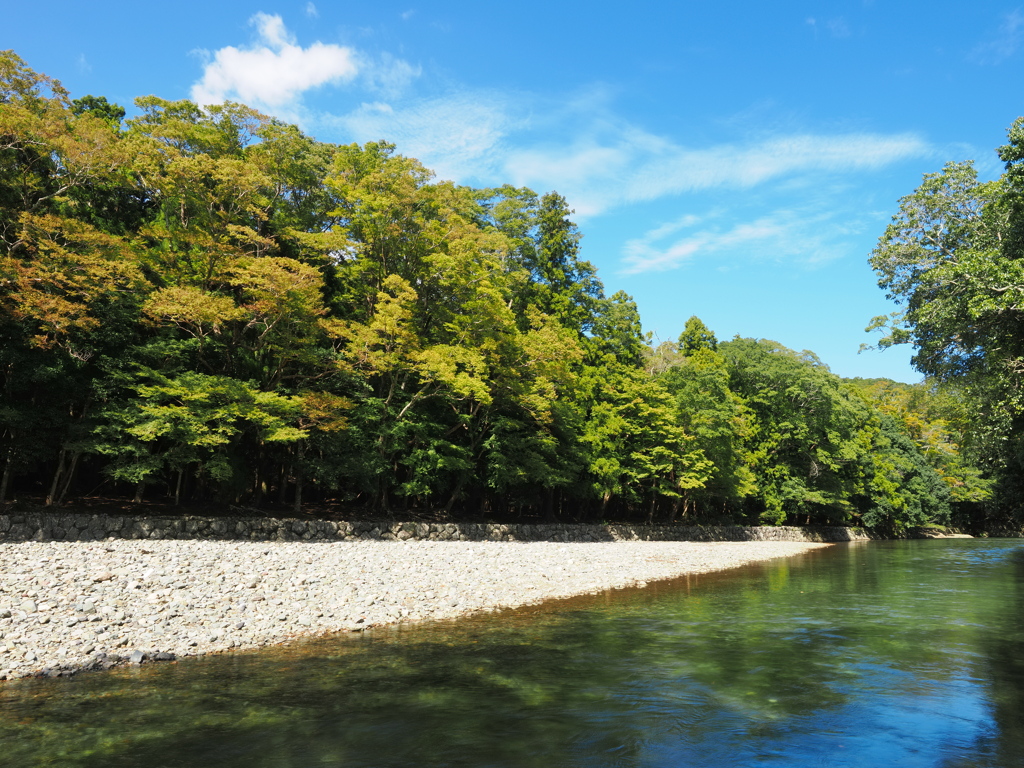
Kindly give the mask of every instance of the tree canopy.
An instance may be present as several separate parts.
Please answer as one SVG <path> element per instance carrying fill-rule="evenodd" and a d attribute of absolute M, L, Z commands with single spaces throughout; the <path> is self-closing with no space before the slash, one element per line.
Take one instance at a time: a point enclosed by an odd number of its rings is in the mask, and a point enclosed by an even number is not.
<path fill-rule="evenodd" d="M 914 406 L 841 380 L 815 358 L 762 339 L 721 341 L 695 316 L 686 321 L 678 341 L 652 348 L 633 298 L 620 290 L 607 297 L 564 196 L 508 186 L 477 190 L 442 181 L 388 142 L 331 145 L 238 103 L 207 106 L 149 96 L 136 99 L 134 116 L 99 95 L 71 99 L 60 84 L 5 51 L 0 65 L 0 501 L 29 496 L 56 505 L 83 493 L 297 509 L 313 501 L 387 514 L 668 522 L 859 523 L 894 529 L 949 520 L 952 505 L 982 501 L 987 490 L 962 459 L 945 416 L 913 421 Z M 891 268 L 890 289 L 900 296 L 923 279 L 938 294 L 948 279 L 921 265 L 948 252 L 986 254 L 1017 205 L 1009 198 L 989 212 L 995 193 L 962 169 L 934 182 L 949 194 L 948 210 L 901 223 L 889 238 L 903 250 Z M 992 318 L 952 348 L 937 341 L 921 355 L 942 371 L 1009 370 L 1022 352 L 1001 342 L 999 362 L 984 356 L 991 340 L 1014 337 L 1005 315 L 1015 289 L 1003 271 L 979 276 L 991 303 L 948 310 Z M 935 339 L 952 327 L 922 293 L 904 319 L 911 325 L 932 319 Z M 906 242 L 935 231 L 941 240 L 916 252 Z"/>
<path fill-rule="evenodd" d="M 1024 438 L 1024 212 L 1024 119 L 1018 119 L 1008 131 L 1008 143 L 997 151 L 1006 168 L 1000 179 L 981 181 L 972 162 L 947 163 L 940 172 L 926 174 L 919 188 L 899 201 L 899 210 L 873 250 L 871 261 L 888 296 L 899 304 L 899 310 L 889 317 L 876 318 L 871 327 L 885 330 L 880 346 L 907 343 L 915 348 L 914 363 L 951 406 L 957 442 L 970 462 L 986 469 L 985 475 L 957 487 L 977 503 L 988 499 L 994 486 L 995 497 L 985 513 L 1007 522 L 1020 521 Z"/>

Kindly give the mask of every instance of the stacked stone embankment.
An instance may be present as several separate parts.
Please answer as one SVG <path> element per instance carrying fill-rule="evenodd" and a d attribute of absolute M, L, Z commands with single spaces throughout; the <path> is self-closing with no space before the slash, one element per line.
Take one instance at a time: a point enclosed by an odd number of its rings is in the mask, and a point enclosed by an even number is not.
<path fill-rule="evenodd" d="M 127 539 L 202 539 L 256 541 L 356 541 L 360 540 L 481 541 L 550 541 L 573 542 L 622 541 L 794 541 L 833 542 L 870 539 L 875 537 L 864 529 L 826 526 L 790 527 L 648 525 L 429 523 L 425 522 L 337 521 L 244 516 L 211 517 L 191 516 L 155 516 L 139 518 L 104 514 L 89 515 L 70 513 L 25 512 L 0 515 L 0 541 L 96 541 L 108 538 Z"/>

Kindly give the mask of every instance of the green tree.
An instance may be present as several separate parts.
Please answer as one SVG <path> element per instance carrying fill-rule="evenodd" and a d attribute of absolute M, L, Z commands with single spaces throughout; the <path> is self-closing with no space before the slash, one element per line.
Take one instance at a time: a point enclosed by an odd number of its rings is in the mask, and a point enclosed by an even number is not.
<path fill-rule="evenodd" d="M 686 323 L 678 341 L 680 353 L 686 356 L 690 356 L 702 349 L 713 351 L 717 350 L 718 342 L 713 332 L 696 316 L 691 316 Z"/>
<path fill-rule="evenodd" d="M 1017 509 L 1024 452 L 1024 395 L 1020 373 L 1024 368 L 1024 327 L 1019 306 L 1024 294 L 1024 262 L 1020 248 L 1022 175 L 1019 167 L 1024 144 L 1024 123 L 1019 119 L 1009 131 L 1009 143 L 999 150 L 1008 170 L 999 181 L 980 182 L 972 163 L 948 163 L 940 173 L 927 174 L 918 190 L 900 200 L 900 209 L 872 252 L 871 262 L 887 295 L 902 306 L 891 318 L 876 318 L 873 326 L 889 330 L 880 346 L 907 342 L 915 346 L 914 366 L 940 382 L 955 382 L 973 412 L 964 447 L 981 464 L 991 468 L 998 477 L 1003 509 Z"/>
<path fill-rule="evenodd" d="M 527 264 L 533 280 L 534 303 L 543 313 L 553 316 L 566 327 L 584 334 L 593 329 L 598 303 L 603 297 L 603 288 L 596 276 L 596 268 L 589 262 L 579 258 L 581 234 L 569 217 L 572 213 L 564 197 L 552 191 L 541 198 L 537 214 L 537 241 L 532 263 Z"/>
<path fill-rule="evenodd" d="M 970 451 L 963 450 L 970 424 L 970 415 L 963 398 L 958 395 L 956 384 L 941 384 L 933 380 L 914 384 L 906 384 L 884 379 L 870 380 L 848 380 L 849 385 L 856 387 L 882 413 L 893 418 L 903 433 L 913 441 L 918 450 L 948 486 L 957 522 L 971 526 L 971 519 L 992 497 L 992 480 L 975 464 Z"/>
<path fill-rule="evenodd" d="M 302 404 L 297 400 L 261 390 L 251 384 L 228 377 L 187 372 L 173 378 L 143 369 L 130 385 L 135 395 L 125 402 L 112 403 L 91 447 L 94 452 L 112 457 L 109 472 L 115 478 L 136 483 L 136 501 L 141 501 L 144 487 L 156 477 L 175 477 L 175 500 L 180 498 L 182 475 L 190 469 L 203 481 L 213 484 L 221 501 L 233 501 L 248 488 L 244 459 L 239 454 L 242 433 L 250 429 L 259 441 L 285 443 L 299 441 L 305 434 L 296 426 Z"/>
<path fill-rule="evenodd" d="M 597 309 L 591 335 L 587 340 L 591 359 L 597 362 L 610 353 L 619 363 L 632 367 L 642 367 L 645 358 L 646 346 L 639 312 L 636 304 L 632 297 L 623 291 L 619 291 L 607 299 L 600 299 L 597 303 Z"/>
<path fill-rule="evenodd" d="M 697 349 L 662 372 L 658 379 L 674 397 L 677 423 L 694 440 L 694 446 L 710 461 L 710 471 L 703 485 L 690 490 L 682 496 L 682 512 L 684 516 L 698 515 L 715 522 L 723 518 L 722 509 L 742 510 L 744 501 L 756 491 L 756 482 L 751 466 L 750 442 L 754 434 L 756 421 L 753 413 L 740 396 L 730 389 L 730 374 L 725 357 L 712 349 L 706 347 Z"/>
<path fill-rule="evenodd" d="M 117 104 L 109 102 L 105 97 L 88 95 L 71 101 L 71 111 L 76 115 L 87 113 L 106 121 L 116 128 L 120 128 L 126 113 L 124 108 Z"/>
<path fill-rule="evenodd" d="M 672 516 L 679 509 L 675 501 L 691 490 L 703 486 L 712 472 L 711 463 L 679 425 L 676 419 L 671 396 L 659 383 L 648 378 L 639 369 L 619 364 L 611 354 L 600 367 L 586 367 L 581 383 L 581 403 L 585 409 L 585 419 L 580 440 L 586 449 L 588 482 L 600 503 L 599 516 L 605 516 L 613 499 L 620 499 L 629 508 L 645 510 L 646 522 L 653 522 L 660 502 L 669 502 L 668 509 Z"/>
<path fill-rule="evenodd" d="M 857 441 L 857 432 L 863 417 L 837 378 L 810 353 L 799 354 L 774 342 L 740 338 L 718 345 L 730 369 L 730 389 L 740 395 L 756 418 L 751 448 L 751 465 L 756 477 L 757 489 L 752 508 L 761 523 L 780 524 L 789 519 L 794 522 L 846 523 L 853 510 L 851 500 L 857 462 L 865 447 Z"/>

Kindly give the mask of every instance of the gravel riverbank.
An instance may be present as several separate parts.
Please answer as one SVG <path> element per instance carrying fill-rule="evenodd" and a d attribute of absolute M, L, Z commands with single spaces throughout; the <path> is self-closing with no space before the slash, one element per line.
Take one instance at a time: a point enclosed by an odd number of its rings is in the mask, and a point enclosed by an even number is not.
<path fill-rule="evenodd" d="M 611 543 L 375 541 L 322 543 L 171 540 L 110 540 L 90 543 L 26 542 L 0 544 L 0 678 L 64 674 L 83 669 L 264 646 L 302 635 L 357 631 L 384 624 L 450 618 L 478 611 L 526 604 L 694 573 L 726 569 L 756 561 L 796 554 L 827 545 L 807 542 L 615 542 Z"/>

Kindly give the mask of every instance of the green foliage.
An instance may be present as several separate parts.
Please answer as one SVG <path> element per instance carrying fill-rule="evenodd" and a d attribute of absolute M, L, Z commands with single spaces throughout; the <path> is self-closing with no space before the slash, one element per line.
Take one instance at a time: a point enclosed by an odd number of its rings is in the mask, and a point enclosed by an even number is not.
<path fill-rule="evenodd" d="M 894 419 L 903 434 L 914 442 L 919 451 L 949 487 L 952 502 L 961 505 L 978 505 L 991 501 L 993 480 L 985 477 L 974 463 L 969 449 L 965 452 L 964 445 L 970 429 L 970 419 L 965 409 L 965 402 L 959 397 L 955 386 L 929 381 L 910 385 L 882 379 L 878 380 L 853 380 L 848 382 L 868 398 L 878 410 Z"/>
<path fill-rule="evenodd" d="M 588 345 L 593 360 L 599 361 L 606 355 L 611 355 L 621 364 L 637 368 L 641 367 L 645 356 L 646 346 L 639 313 L 635 301 L 623 291 L 618 291 L 611 298 L 598 300 L 598 308 L 594 323 L 593 333 Z"/>
<path fill-rule="evenodd" d="M 87 112 L 94 116 L 106 121 L 116 128 L 120 127 L 126 113 L 124 108 L 117 104 L 111 103 L 103 96 L 99 97 L 88 95 L 79 99 L 72 100 L 71 105 L 72 114 L 79 115 Z"/>
<path fill-rule="evenodd" d="M 903 534 L 910 527 L 949 523 L 950 514 L 950 490 L 936 470 L 927 462 L 919 449 L 892 418 L 883 417 L 875 421 L 867 431 L 871 441 L 869 449 L 861 463 L 864 471 L 864 482 L 859 501 L 862 523 L 868 526 Z"/>
<path fill-rule="evenodd" d="M 755 492 L 757 485 L 751 466 L 752 457 L 749 448 L 755 424 L 753 413 L 742 398 L 730 389 L 730 374 L 724 356 L 707 347 L 696 351 L 662 373 L 658 379 L 674 397 L 677 423 L 694 440 L 694 445 L 710 463 L 709 475 L 703 485 L 686 494 L 686 512 L 711 518 L 724 505 L 741 506 L 743 501 Z"/>
<path fill-rule="evenodd" d="M 200 105 L 148 96 L 137 100 L 138 115 L 124 123 L 124 109 L 94 95 L 72 101 L 58 82 L 33 72 L 10 51 L 0 54 L 0 499 L 28 489 L 56 503 L 77 488 L 104 482 L 112 493 L 164 493 L 171 498 L 299 507 L 307 500 L 356 504 L 380 513 L 485 514 L 587 520 L 824 522 L 869 521 L 895 529 L 942 517 L 941 489 L 952 486 L 962 499 L 979 499 L 983 484 L 950 448 L 953 438 L 908 439 L 814 360 L 765 341 L 738 340 L 722 345 L 698 318 L 689 318 L 678 341 L 650 349 L 635 301 L 621 290 L 607 299 L 564 197 L 511 186 L 478 191 L 435 180 L 430 170 L 386 141 L 340 146 L 323 143 L 241 104 Z M 932 466 L 954 481 L 935 490 Z"/>
<path fill-rule="evenodd" d="M 697 316 L 691 316 L 686 323 L 678 341 L 680 353 L 686 356 L 690 356 L 701 350 L 708 350 L 715 351 L 718 345 L 717 338 Z"/>
<path fill-rule="evenodd" d="M 585 367 L 581 385 L 585 418 L 581 441 L 585 447 L 588 465 L 587 474 L 592 490 L 600 499 L 602 512 L 614 497 L 621 496 L 634 503 L 646 502 L 652 510 L 657 499 L 677 499 L 687 491 L 703 486 L 711 470 L 710 462 L 677 424 L 670 395 L 660 384 L 645 377 L 639 370 L 618 364 L 610 354 L 601 367 Z"/>
<path fill-rule="evenodd" d="M 298 399 L 260 390 L 251 384 L 227 377 L 188 372 L 172 378 L 150 371 L 142 371 L 130 386 L 133 395 L 129 400 L 110 403 L 96 432 L 97 438 L 91 449 L 97 453 L 115 458 L 109 470 L 114 478 L 140 482 L 165 469 L 178 470 L 188 467 L 216 482 L 230 482 L 234 473 L 231 452 L 244 436 L 265 443 L 289 443 L 299 441 L 305 434 L 294 423 L 301 406 Z"/>
<path fill-rule="evenodd" d="M 987 475 L 996 480 L 996 506 L 975 510 L 981 514 L 1020 515 L 1021 470 L 1024 466 L 1024 404 L 1020 375 L 1024 367 L 1024 326 L 1020 309 L 1024 291 L 1024 223 L 1022 158 L 1024 154 L 1024 121 L 1018 119 L 1008 132 L 1008 143 L 998 150 L 1007 170 L 999 180 L 981 183 L 972 163 L 948 163 L 941 172 L 926 175 L 919 189 L 901 199 L 899 209 L 870 258 L 883 288 L 902 308 L 890 318 L 876 318 L 873 326 L 889 330 L 881 344 L 908 343 L 915 345 L 914 364 L 920 371 L 948 388 L 955 388 L 962 405 L 958 441 L 962 446 L 947 463 L 956 501 L 980 505 L 989 497 Z"/>
<path fill-rule="evenodd" d="M 850 512 L 849 494 L 843 483 L 849 465 L 856 460 L 858 452 L 853 440 L 856 423 L 840 390 L 838 380 L 813 358 L 798 354 L 773 342 L 736 339 L 720 346 L 730 370 L 731 386 L 744 400 L 754 416 L 756 428 L 751 443 L 751 457 L 758 487 L 755 506 L 763 523 L 783 523 L 788 516 L 846 522 Z"/>
<path fill-rule="evenodd" d="M 537 214 L 537 238 L 532 260 L 525 265 L 533 277 L 534 305 L 543 312 L 554 317 L 568 328 L 579 329 L 581 333 L 589 332 L 593 327 L 599 301 L 603 298 L 603 289 L 592 264 L 579 258 L 581 234 L 568 217 L 572 214 L 564 197 L 554 192 L 542 196 Z"/>
<path fill-rule="evenodd" d="M 757 488 L 747 508 L 763 523 L 799 522 L 838 523 L 856 522 L 898 531 L 933 520 L 943 523 L 948 517 L 948 488 L 924 459 L 917 447 L 851 388 L 835 376 L 810 353 L 799 354 L 773 342 L 737 339 L 719 345 L 730 369 L 731 385 L 754 415 L 754 432 L 749 442 L 750 458 Z"/>

